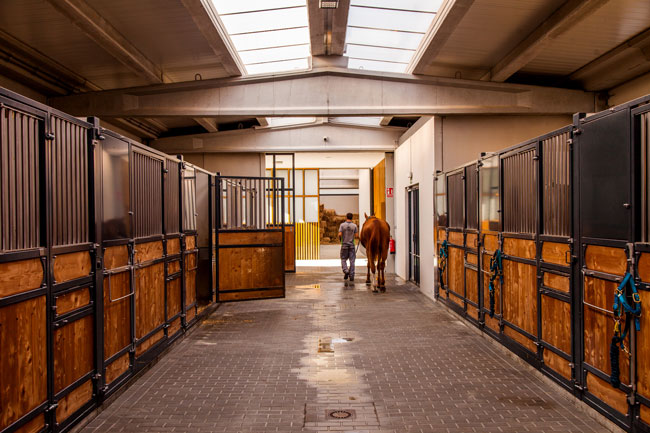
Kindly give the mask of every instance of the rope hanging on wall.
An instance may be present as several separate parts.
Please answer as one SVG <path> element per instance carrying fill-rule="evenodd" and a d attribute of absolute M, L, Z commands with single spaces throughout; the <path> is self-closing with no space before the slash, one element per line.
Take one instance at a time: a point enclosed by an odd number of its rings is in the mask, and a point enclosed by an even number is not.
<path fill-rule="evenodd" d="M 631 323 L 634 320 L 636 332 L 640 331 L 641 301 L 632 274 L 628 272 L 620 284 L 615 291 L 613 307 L 614 319 L 614 334 L 610 346 L 611 375 L 610 380 L 611 385 L 617 389 L 620 385 L 620 369 L 619 358 L 620 350 L 622 350 L 629 356 L 631 356 L 630 352 L 626 346 L 624 341 L 629 332 Z M 625 315 L 625 325 L 621 330 L 621 323 L 623 319 L 623 315 Z M 628 301 L 628 297 L 632 299 L 633 308 Z"/>

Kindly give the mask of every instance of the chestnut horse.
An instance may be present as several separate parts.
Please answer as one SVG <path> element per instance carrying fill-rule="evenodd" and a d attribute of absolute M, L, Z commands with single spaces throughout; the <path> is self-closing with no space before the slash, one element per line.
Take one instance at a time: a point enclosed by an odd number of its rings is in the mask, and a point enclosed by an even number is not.
<path fill-rule="evenodd" d="M 390 226 L 386 221 L 379 219 L 374 216 L 369 217 L 364 213 L 366 220 L 363 224 L 359 238 L 361 243 L 366 250 L 366 254 L 368 259 L 368 270 L 366 284 L 371 284 L 371 271 L 374 278 L 376 268 L 379 272 L 373 290 L 375 292 L 379 289 L 385 292 L 385 277 L 384 273 L 385 265 L 388 254 L 390 235 Z"/>

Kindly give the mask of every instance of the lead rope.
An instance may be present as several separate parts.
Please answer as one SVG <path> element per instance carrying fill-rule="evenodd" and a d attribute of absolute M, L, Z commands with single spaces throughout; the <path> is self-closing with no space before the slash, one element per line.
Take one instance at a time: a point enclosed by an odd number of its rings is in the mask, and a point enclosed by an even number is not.
<path fill-rule="evenodd" d="M 495 294 L 494 281 L 498 275 L 501 286 L 503 285 L 503 279 L 502 256 L 501 249 L 497 249 L 493 255 L 490 260 L 490 268 L 489 291 L 489 315 L 491 318 L 494 316 L 495 302 Z"/>
<path fill-rule="evenodd" d="M 620 284 L 615 291 L 613 307 L 614 319 L 614 335 L 611 342 L 610 349 L 611 372 L 610 381 L 611 385 L 617 389 L 620 385 L 620 374 L 619 355 L 621 349 L 630 357 L 630 352 L 626 346 L 624 341 L 628 334 L 631 322 L 634 320 L 636 332 L 640 331 L 641 301 L 632 275 L 628 272 Z M 631 297 L 633 301 L 634 309 L 627 301 L 627 288 L 631 289 Z M 621 330 L 621 321 L 625 313 L 625 324 L 623 330 Z"/>
<path fill-rule="evenodd" d="M 444 240 L 439 251 L 439 256 L 440 260 L 438 265 L 439 277 L 440 288 L 445 290 L 444 282 L 443 277 L 444 279 L 444 273 L 446 269 L 448 254 L 448 244 L 447 240 Z"/>

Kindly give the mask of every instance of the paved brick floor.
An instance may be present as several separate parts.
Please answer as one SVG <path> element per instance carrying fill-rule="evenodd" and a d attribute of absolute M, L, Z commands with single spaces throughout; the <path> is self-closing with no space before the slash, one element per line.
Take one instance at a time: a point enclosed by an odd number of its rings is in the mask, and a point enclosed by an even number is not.
<path fill-rule="evenodd" d="M 173 348 L 168 354 L 86 427 L 83 432 L 281 432 L 338 431 L 359 433 L 448 432 L 594 432 L 607 430 L 568 403 L 562 391 L 531 374 L 531 370 L 497 349 L 492 342 L 469 329 L 441 306 L 420 295 L 415 286 L 390 278 L 387 294 L 374 294 L 367 290 L 360 273 L 355 285 L 344 285 L 339 273 L 332 269 L 303 269 L 288 277 L 287 299 L 224 304 L 192 334 Z M 348 419 L 332 419 L 328 413 L 339 410 L 351 413 Z"/>

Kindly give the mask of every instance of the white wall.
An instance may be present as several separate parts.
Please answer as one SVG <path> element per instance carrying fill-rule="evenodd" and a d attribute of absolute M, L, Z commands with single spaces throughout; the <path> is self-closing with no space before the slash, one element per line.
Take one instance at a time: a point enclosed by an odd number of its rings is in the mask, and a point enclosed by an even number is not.
<path fill-rule="evenodd" d="M 420 225 L 420 289 L 426 296 L 433 297 L 434 277 L 433 206 L 434 143 L 434 119 L 429 119 L 414 133 L 402 143 L 394 153 L 394 201 L 395 205 L 394 226 L 396 244 L 395 267 L 396 274 L 404 279 L 408 278 L 408 234 L 406 188 L 412 185 L 419 185 L 420 205 L 419 213 Z M 408 177 L 412 172 L 412 178 Z"/>
<path fill-rule="evenodd" d="M 256 153 L 187 153 L 183 155 L 185 160 L 206 170 L 213 172 L 219 172 L 225 176 L 265 176 L 264 161 L 264 154 Z"/>
<path fill-rule="evenodd" d="M 363 216 L 365 212 L 367 215 L 371 215 L 371 196 L 372 192 L 370 187 L 371 181 L 371 169 L 359 169 L 359 208 L 360 224 L 362 225 L 365 220 Z"/>

